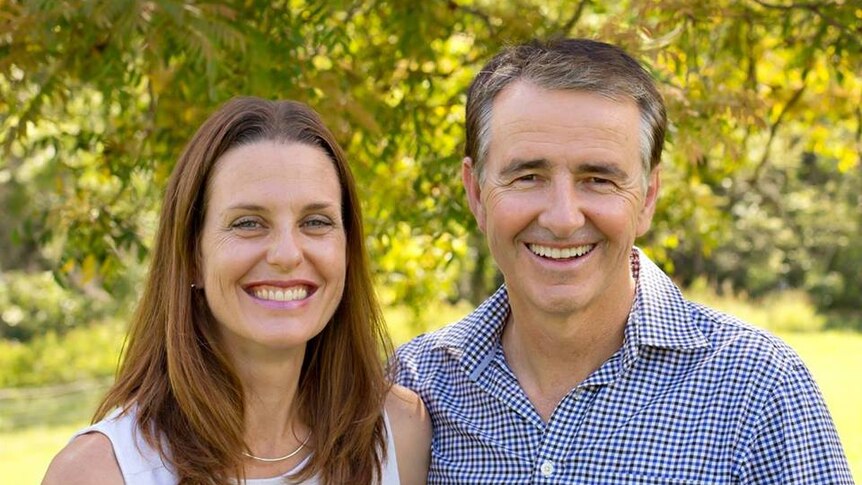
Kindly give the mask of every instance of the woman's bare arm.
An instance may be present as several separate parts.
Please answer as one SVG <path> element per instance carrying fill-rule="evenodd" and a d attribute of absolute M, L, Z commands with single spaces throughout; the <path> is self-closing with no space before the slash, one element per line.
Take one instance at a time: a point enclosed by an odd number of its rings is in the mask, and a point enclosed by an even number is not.
<path fill-rule="evenodd" d="M 50 464 L 41 484 L 46 485 L 77 485 L 81 484 L 108 485 L 123 485 L 124 481 L 110 441 L 104 434 L 93 432 L 77 437 L 56 455 Z"/>
<path fill-rule="evenodd" d="M 387 398 L 385 407 L 390 420 L 395 443 L 399 475 L 402 485 L 422 485 L 426 484 L 430 456 L 431 426 L 430 417 L 420 397 L 408 389 L 397 385 L 393 385 Z"/>

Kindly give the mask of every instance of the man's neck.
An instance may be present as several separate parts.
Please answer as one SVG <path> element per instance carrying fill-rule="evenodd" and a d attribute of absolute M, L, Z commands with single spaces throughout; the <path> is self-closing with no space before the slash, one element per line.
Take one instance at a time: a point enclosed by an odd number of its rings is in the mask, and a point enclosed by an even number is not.
<path fill-rule="evenodd" d="M 501 340 L 507 362 L 525 393 L 546 423 L 560 401 L 617 351 L 623 345 L 624 331 L 631 305 L 631 299 L 625 303 L 588 310 L 563 317 L 522 312 L 513 308 L 502 334 Z"/>

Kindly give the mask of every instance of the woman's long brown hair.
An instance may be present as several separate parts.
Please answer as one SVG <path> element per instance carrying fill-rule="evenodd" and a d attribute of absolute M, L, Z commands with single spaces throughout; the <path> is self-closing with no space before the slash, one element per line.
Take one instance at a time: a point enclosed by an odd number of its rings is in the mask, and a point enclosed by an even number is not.
<path fill-rule="evenodd" d="M 388 386 L 380 360 L 392 353 L 373 288 L 365 247 L 360 208 L 353 178 L 342 150 L 314 110 L 298 102 L 237 98 L 225 104 L 200 127 L 176 164 L 167 187 L 144 293 L 132 320 L 115 382 L 95 412 L 94 422 L 104 418 L 112 409 L 136 407 L 139 427 L 148 443 L 173 467 L 181 483 L 221 483 L 244 478 L 242 452 L 248 450 L 243 438 L 243 387 L 217 335 L 216 325 L 202 292 L 191 287 L 196 278 L 200 236 L 206 209 L 206 189 L 219 159 L 229 148 L 258 141 L 298 142 L 318 147 L 328 154 L 338 173 L 342 194 L 342 213 L 347 239 L 347 268 L 344 295 L 332 318 L 321 333 L 308 342 L 299 380 L 295 408 L 300 419 L 309 424 L 315 437 L 313 454 L 307 466 L 295 477 L 301 479 L 317 474 L 324 484 L 344 483 L 361 484 L 379 481 L 386 449 L 382 409 Z"/>

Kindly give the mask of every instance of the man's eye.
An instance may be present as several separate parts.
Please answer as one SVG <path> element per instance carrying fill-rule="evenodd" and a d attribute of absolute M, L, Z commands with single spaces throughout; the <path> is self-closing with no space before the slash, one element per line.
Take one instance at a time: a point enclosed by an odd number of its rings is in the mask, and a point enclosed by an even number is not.
<path fill-rule="evenodd" d="M 516 181 L 531 182 L 536 181 L 539 177 L 535 174 L 527 174 L 519 176 L 515 179 Z"/>

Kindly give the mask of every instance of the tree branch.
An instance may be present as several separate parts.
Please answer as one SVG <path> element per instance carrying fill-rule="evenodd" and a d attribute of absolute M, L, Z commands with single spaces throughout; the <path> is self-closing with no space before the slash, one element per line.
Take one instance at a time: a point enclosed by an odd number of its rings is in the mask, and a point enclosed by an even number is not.
<path fill-rule="evenodd" d="M 490 34 L 495 34 L 496 30 L 490 17 L 488 14 L 476 8 L 466 6 L 458 4 L 455 0 L 448 0 L 448 6 L 453 10 L 460 10 L 472 15 L 480 18 L 486 26 Z"/>
<path fill-rule="evenodd" d="M 856 35 L 862 33 L 862 24 L 855 27 L 844 24 L 822 11 L 824 7 L 835 6 L 840 6 L 833 3 L 811 2 L 805 2 L 793 3 L 785 5 L 778 5 L 769 3 L 763 0 L 752 0 L 757 4 L 764 8 L 786 11 L 795 10 L 806 10 L 821 18 L 828 24 L 841 30 L 850 35 L 850 38 L 857 43 L 861 43 Z"/>
<path fill-rule="evenodd" d="M 855 138 L 857 149 L 857 156 L 858 162 L 857 166 L 862 174 L 862 108 L 857 104 L 855 110 L 857 125 L 856 129 Z"/>
<path fill-rule="evenodd" d="M 776 119 L 770 127 L 769 137 L 766 143 L 763 154 L 751 178 L 750 183 L 753 187 L 757 184 L 762 172 L 769 160 L 772 145 L 779 129 L 786 115 L 801 98 L 807 87 L 806 81 L 811 69 L 810 63 L 806 67 L 802 74 L 802 85 L 793 94 L 784 106 Z"/>
<path fill-rule="evenodd" d="M 566 23 L 562 26 L 561 30 L 564 34 L 568 34 L 581 17 L 586 6 L 589 2 L 589 0 L 581 0 L 577 6 L 576 10 Z"/>
<path fill-rule="evenodd" d="M 754 27 L 750 21 L 746 21 L 746 35 L 747 59 L 747 79 L 749 87 L 755 93 L 758 83 L 757 56 L 755 52 L 755 43 L 753 31 Z"/>

